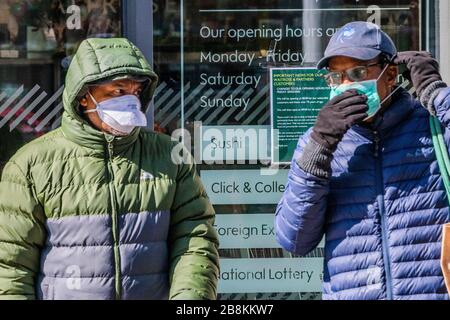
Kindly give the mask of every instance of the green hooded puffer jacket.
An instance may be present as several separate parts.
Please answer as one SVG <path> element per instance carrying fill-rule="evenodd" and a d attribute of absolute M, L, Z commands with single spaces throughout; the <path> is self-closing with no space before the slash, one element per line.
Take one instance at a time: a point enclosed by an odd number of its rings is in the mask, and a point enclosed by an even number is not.
<path fill-rule="evenodd" d="M 137 128 L 127 137 L 116 137 L 95 130 L 77 113 L 79 96 L 86 84 L 113 77 L 128 75 L 149 77 L 152 81 L 140 98 L 144 107 L 150 102 L 157 83 L 157 77 L 139 50 L 127 39 L 89 39 L 82 42 L 69 68 L 63 97 L 64 109 L 62 127 L 39 138 L 20 149 L 5 167 L 0 184 L 0 299 L 216 299 L 218 271 L 218 239 L 213 224 L 215 214 L 192 161 L 180 163 L 172 161 L 171 150 L 181 145 L 167 136 Z"/>

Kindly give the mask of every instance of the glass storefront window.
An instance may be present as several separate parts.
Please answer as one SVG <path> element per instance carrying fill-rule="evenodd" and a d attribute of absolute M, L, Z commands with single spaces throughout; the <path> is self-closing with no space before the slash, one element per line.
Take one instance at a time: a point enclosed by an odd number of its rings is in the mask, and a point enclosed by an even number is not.
<path fill-rule="evenodd" d="M 181 128 L 188 130 L 183 137 L 196 156 L 200 173 L 217 214 L 216 226 L 221 239 L 221 278 L 219 284 L 219 299 L 320 299 L 323 256 L 322 244 L 306 257 L 296 257 L 282 250 L 274 240 L 273 219 L 276 205 L 283 192 L 289 165 L 284 165 L 271 175 L 263 170 L 271 168 L 270 139 L 271 132 L 270 73 L 271 68 L 314 67 L 323 54 L 329 39 L 340 27 L 349 22 L 359 20 L 372 22 L 382 27 L 394 40 L 399 51 L 416 50 L 430 50 L 437 56 L 440 51 L 436 28 L 435 15 L 439 7 L 439 1 L 400 0 L 394 1 L 307 0 L 301 1 L 277 0 L 220 1 L 204 0 L 181 1 L 167 0 L 154 0 L 154 55 L 155 69 L 162 79 L 155 98 L 155 129 L 170 134 Z M 296 143 L 299 134 L 295 133 L 289 139 Z M 308 125 L 314 124 L 314 119 L 310 119 Z"/>
<path fill-rule="evenodd" d="M 0 0 L 0 172 L 2 166 L 18 148 L 27 142 L 59 126 L 62 110 L 61 98 L 65 74 L 72 57 L 81 41 L 91 37 L 115 37 L 121 35 L 121 0 Z"/>
<path fill-rule="evenodd" d="M 200 174 L 217 214 L 216 225 L 220 238 L 221 271 L 219 285 L 219 299 L 320 299 L 324 249 L 322 243 L 306 257 L 295 256 L 281 249 L 275 240 L 273 222 L 276 205 L 284 191 L 289 163 L 273 168 L 272 149 L 271 71 L 275 68 L 313 68 L 322 55 L 331 36 L 347 22 L 361 20 L 377 23 L 393 38 L 399 50 L 430 50 L 436 57 L 445 52 L 441 45 L 450 41 L 439 38 L 449 34 L 442 29 L 442 6 L 450 13 L 447 2 L 435 0 L 332 0 L 245 0 L 153 0 L 153 30 L 148 30 L 148 40 L 153 36 L 154 69 L 161 79 L 154 98 L 154 129 L 170 135 L 185 129 L 181 135 L 195 156 Z M 65 73 L 80 42 L 89 37 L 114 37 L 123 35 L 123 22 L 133 15 L 122 16 L 123 9 L 132 1 L 108 0 L 0 0 L 0 172 L 4 164 L 23 144 L 59 126 L 63 107 L 61 102 Z M 286 137 L 295 143 L 299 135 L 295 132 Z M 315 119 L 311 117 L 303 125 L 311 125 Z"/>

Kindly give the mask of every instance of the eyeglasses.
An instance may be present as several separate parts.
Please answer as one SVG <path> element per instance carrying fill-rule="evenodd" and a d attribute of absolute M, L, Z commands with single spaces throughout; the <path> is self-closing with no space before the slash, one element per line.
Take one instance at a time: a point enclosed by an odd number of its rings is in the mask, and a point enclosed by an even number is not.
<path fill-rule="evenodd" d="M 368 68 L 374 66 L 378 65 L 382 65 L 384 63 L 379 62 L 371 64 L 364 66 L 358 66 L 344 71 L 338 72 L 330 72 L 323 76 L 327 82 L 329 86 L 333 87 L 341 85 L 343 81 L 345 75 L 350 81 L 355 82 L 360 82 L 366 80 L 368 76 Z"/>

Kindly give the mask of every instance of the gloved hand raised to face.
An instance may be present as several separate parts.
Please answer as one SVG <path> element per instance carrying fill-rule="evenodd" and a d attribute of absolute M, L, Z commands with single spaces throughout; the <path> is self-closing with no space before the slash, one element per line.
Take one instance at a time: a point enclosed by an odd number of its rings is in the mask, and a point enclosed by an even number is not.
<path fill-rule="evenodd" d="M 319 113 L 316 123 L 311 134 L 311 138 L 325 148 L 333 152 L 336 150 L 338 144 L 342 139 L 345 133 L 354 125 L 362 121 L 368 117 L 367 96 L 360 94 L 355 90 L 349 90 L 334 98 L 325 105 Z"/>
<path fill-rule="evenodd" d="M 418 98 L 425 108 L 426 107 L 433 114 L 432 105 L 433 101 L 437 94 L 437 90 L 447 86 L 442 80 L 439 70 L 439 64 L 437 60 L 435 60 L 429 52 L 417 51 L 408 51 L 404 52 L 399 52 L 393 62 L 398 65 L 405 64 L 410 73 L 410 77 L 414 87 L 416 88 Z"/>

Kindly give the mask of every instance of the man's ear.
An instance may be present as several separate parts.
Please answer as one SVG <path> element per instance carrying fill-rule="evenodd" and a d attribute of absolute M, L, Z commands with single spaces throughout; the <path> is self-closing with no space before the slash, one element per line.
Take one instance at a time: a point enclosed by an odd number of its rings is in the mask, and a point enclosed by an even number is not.
<path fill-rule="evenodd" d="M 79 99 L 79 103 L 81 107 L 86 108 L 88 107 L 88 95 L 89 89 L 87 85 L 83 86 L 78 94 Z"/>
<path fill-rule="evenodd" d="M 85 95 L 83 98 L 81 98 L 79 102 L 81 107 L 87 108 L 88 104 L 88 101 Z"/>
<path fill-rule="evenodd" d="M 394 65 L 390 65 L 387 70 L 386 72 L 387 76 L 387 82 L 392 86 L 396 84 L 397 79 L 399 72 L 398 66 Z"/>

